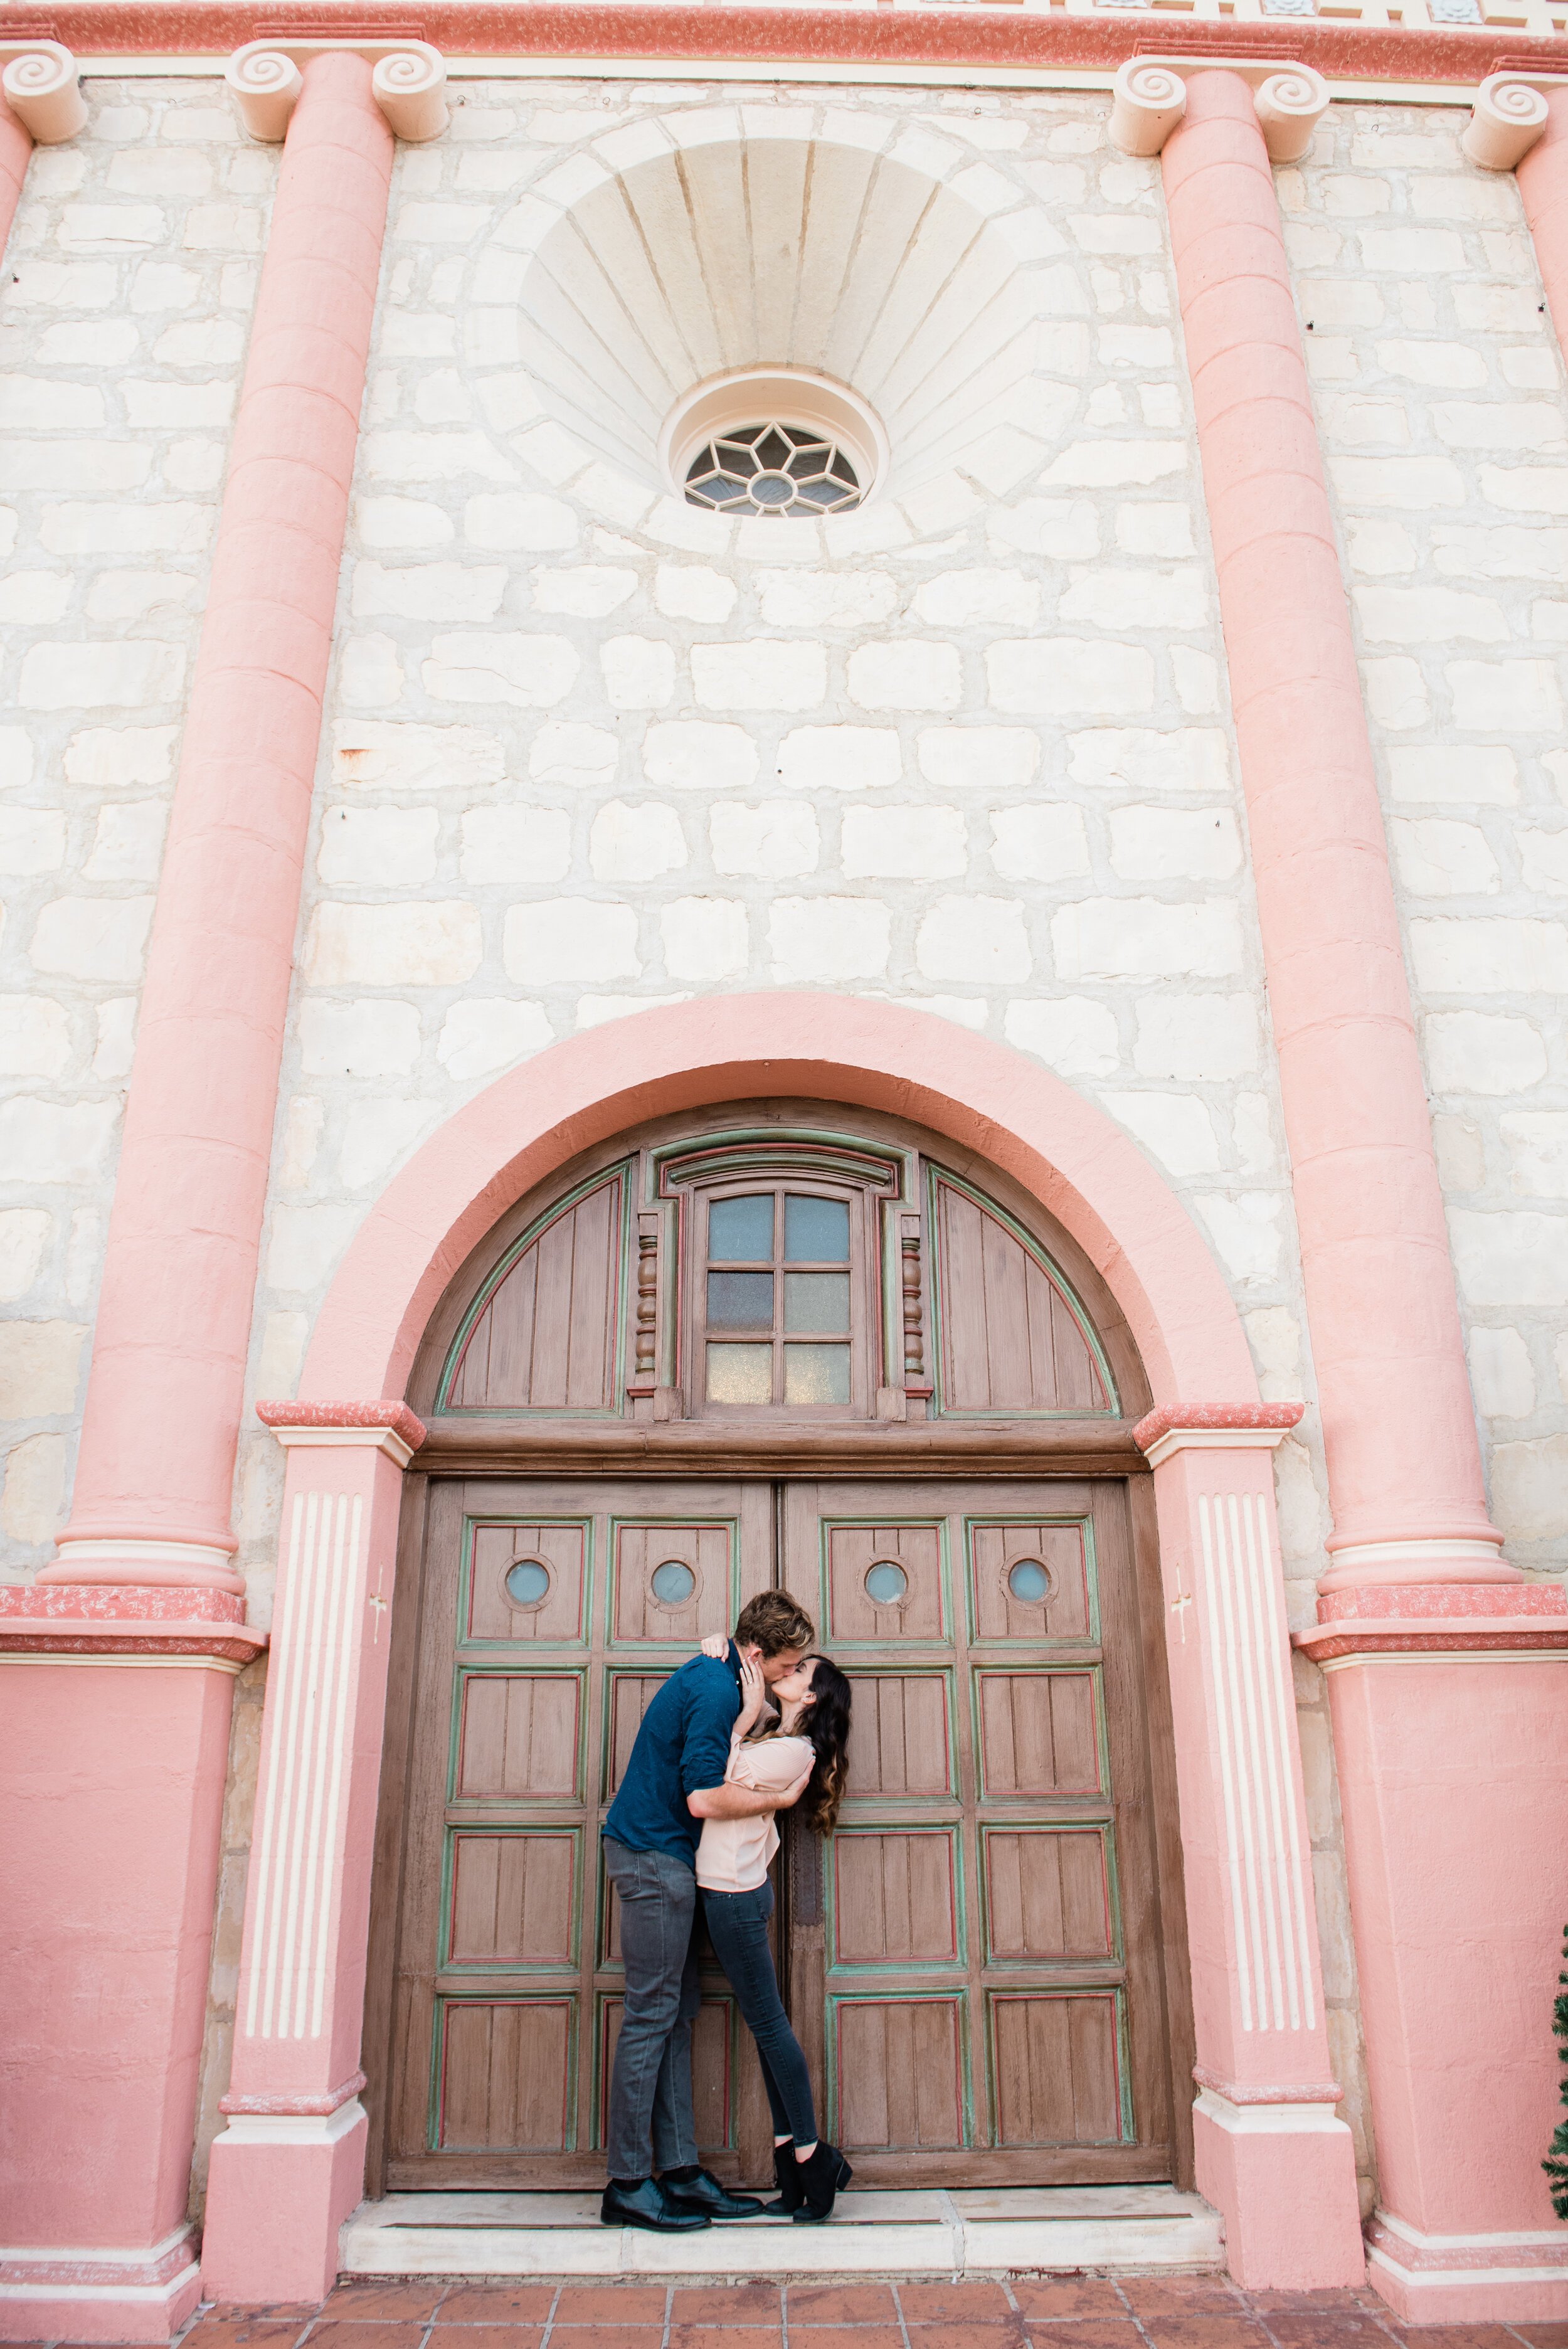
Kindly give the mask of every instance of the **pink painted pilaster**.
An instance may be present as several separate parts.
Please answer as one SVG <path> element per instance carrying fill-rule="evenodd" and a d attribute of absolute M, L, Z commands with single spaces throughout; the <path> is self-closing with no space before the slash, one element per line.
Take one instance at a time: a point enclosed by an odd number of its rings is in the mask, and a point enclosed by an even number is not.
<path fill-rule="evenodd" d="M 1191 1966 L 1197 2058 L 1194 2137 L 1197 2188 L 1224 2214 L 1227 2263 L 1238 2282 L 1258 2289 L 1346 2287 L 1365 2280 L 1352 2135 L 1338 2116 L 1325 2022 L 1315 1911 L 1275 1517 L 1272 1453 L 1300 1415 L 1299 1404 L 1212 1408 L 1175 1405 L 1150 1413 L 1134 1433 L 1154 1467 Z"/>
<path fill-rule="evenodd" d="M 1568 354 L 1568 86 L 1547 90 L 1547 124 L 1540 140 L 1517 165 L 1516 176 L 1535 248 L 1538 264 L 1560 347 Z"/>
<path fill-rule="evenodd" d="M 362 2197 L 367 2122 L 358 2097 L 372 1845 L 377 1795 L 402 1470 L 425 1431 L 404 1405 L 262 1405 L 288 1454 L 274 1625 L 247 1899 L 226 2129 L 212 2147 L 202 2251 L 203 2293 L 221 2302 L 311 2301 L 325 2295 L 337 2273 L 339 2228 Z"/>
<path fill-rule="evenodd" d="M 1164 179 L 1228 659 L 1335 1524 L 1329 1544 L 1339 1579 L 1511 1578 L 1488 1516 L 1453 1277 L 1367 725 L 1270 165 L 1251 89 L 1237 74 L 1211 70 L 1188 78 L 1186 115 L 1163 149 Z"/>
<path fill-rule="evenodd" d="M 0 255 L 4 254 L 15 213 L 19 202 L 34 143 L 30 131 L 22 124 L 4 97 L 0 95 Z"/>
<path fill-rule="evenodd" d="M 232 1589 L 232 1485 L 302 870 L 346 520 L 378 274 L 393 145 L 363 58 L 339 51 L 313 58 L 289 129 L 257 300 L 145 978 L 69 1525 L 46 1580 L 185 1583 Z"/>

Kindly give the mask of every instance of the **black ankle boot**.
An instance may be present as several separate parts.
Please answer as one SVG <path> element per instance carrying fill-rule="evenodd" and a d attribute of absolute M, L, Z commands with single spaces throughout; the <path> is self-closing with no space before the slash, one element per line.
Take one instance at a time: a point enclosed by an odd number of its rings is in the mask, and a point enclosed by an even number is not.
<path fill-rule="evenodd" d="M 790 2215 L 802 2207 L 805 2199 L 801 2174 L 803 2166 L 796 2161 L 792 2140 L 788 2140 L 782 2145 L 776 2145 L 773 2149 L 775 2175 L 779 2189 L 779 2199 L 764 2205 L 765 2215 Z"/>
<path fill-rule="evenodd" d="M 795 2164 L 804 2193 L 804 2206 L 793 2212 L 793 2223 L 821 2223 L 831 2216 L 836 2193 L 848 2186 L 853 2174 L 848 2161 L 835 2147 L 820 2141 L 807 2160 Z"/>

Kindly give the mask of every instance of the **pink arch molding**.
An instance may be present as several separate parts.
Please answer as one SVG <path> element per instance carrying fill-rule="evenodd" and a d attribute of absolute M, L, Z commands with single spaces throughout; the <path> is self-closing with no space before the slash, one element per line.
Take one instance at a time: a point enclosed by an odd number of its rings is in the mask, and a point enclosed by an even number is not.
<path fill-rule="evenodd" d="M 649 1010 L 555 1046 L 501 1078 L 449 1119 L 391 1183 L 354 1239 L 321 1311 L 301 1382 L 301 1401 L 400 1397 L 425 1324 L 444 1288 L 472 1247 L 519 1197 L 580 1151 L 648 1118 L 728 1100 L 791 1093 L 873 1107 L 925 1124 L 1007 1171 L 1060 1220 L 1105 1277 L 1138 1341 L 1157 1406 L 1183 1402 L 1255 1403 L 1256 1377 L 1235 1307 L 1203 1239 L 1152 1165 L 1104 1112 L 1054 1075 L 940 1019 L 907 1008 L 824 994 L 781 992 L 720 998 Z"/>

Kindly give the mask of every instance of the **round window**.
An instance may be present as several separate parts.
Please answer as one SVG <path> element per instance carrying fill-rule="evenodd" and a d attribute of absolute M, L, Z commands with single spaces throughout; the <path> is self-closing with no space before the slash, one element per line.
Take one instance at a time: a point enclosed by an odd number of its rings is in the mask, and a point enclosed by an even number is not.
<path fill-rule="evenodd" d="M 655 1567 L 650 1579 L 651 1594 L 662 1606 L 677 1609 L 688 1602 L 696 1588 L 696 1576 L 692 1568 L 683 1561 L 668 1559 Z"/>
<path fill-rule="evenodd" d="M 509 1599 L 514 1607 L 535 1607 L 548 1596 L 551 1585 L 550 1572 L 546 1565 L 538 1558 L 520 1558 L 512 1563 L 505 1578 L 505 1587 Z"/>
<path fill-rule="evenodd" d="M 1016 1600 L 1028 1604 L 1038 1604 L 1049 1599 L 1052 1588 L 1051 1576 L 1046 1567 L 1037 1559 L 1025 1558 L 1015 1562 L 1009 1568 L 1006 1578 L 1009 1592 Z"/>
<path fill-rule="evenodd" d="M 903 1601 L 908 1592 L 908 1577 L 901 1565 L 892 1560 L 879 1560 L 874 1562 L 866 1574 L 864 1585 L 868 1597 L 877 1605 L 897 1605 Z"/>
<path fill-rule="evenodd" d="M 861 481 L 851 460 L 836 442 L 810 429 L 781 421 L 765 420 L 743 424 L 701 446 L 686 471 L 685 492 L 686 502 L 727 513 L 817 518 L 859 506 L 862 493 Z"/>
<path fill-rule="evenodd" d="M 784 367 L 738 369 L 699 385 L 677 402 L 662 429 L 661 452 L 672 487 L 687 502 L 709 512 L 751 517 L 816 519 L 853 510 L 868 498 L 886 470 L 887 439 L 871 409 L 849 388 L 805 369 Z"/>

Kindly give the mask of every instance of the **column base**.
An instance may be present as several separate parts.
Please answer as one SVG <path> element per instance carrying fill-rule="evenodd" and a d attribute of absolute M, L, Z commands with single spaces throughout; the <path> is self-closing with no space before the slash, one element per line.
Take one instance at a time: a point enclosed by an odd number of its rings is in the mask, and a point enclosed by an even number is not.
<path fill-rule="evenodd" d="M 1380 2209 L 1367 2228 L 1367 2282 L 1403 2321 L 1414 2324 L 1546 2322 L 1568 2319 L 1568 2233 L 1562 2230 L 1511 2233 L 1428 2234 Z"/>
<path fill-rule="evenodd" d="M 1205 2086 L 1194 2104 L 1194 2151 L 1197 2189 L 1222 2211 L 1225 2221 L 1228 2270 L 1245 2289 L 1297 2290 L 1362 2287 L 1367 2277 L 1351 2133 L 1328 2105 L 1282 2102 L 1238 2104 Z"/>
<path fill-rule="evenodd" d="M 310 2302 L 325 2298 L 339 2272 L 339 2229 L 362 2200 L 368 2118 L 356 2095 L 329 2115 L 234 2115 L 212 2146 L 201 2259 L 202 2296 L 218 2303 Z"/>
<path fill-rule="evenodd" d="M 198 2305 L 201 2289 L 193 2228 L 185 2224 L 147 2251 L 119 2252 L 103 2249 L 0 2251 L 0 2342 L 29 2342 L 63 2339 L 79 2344 L 168 2344 Z"/>

